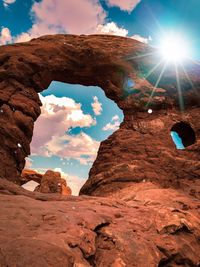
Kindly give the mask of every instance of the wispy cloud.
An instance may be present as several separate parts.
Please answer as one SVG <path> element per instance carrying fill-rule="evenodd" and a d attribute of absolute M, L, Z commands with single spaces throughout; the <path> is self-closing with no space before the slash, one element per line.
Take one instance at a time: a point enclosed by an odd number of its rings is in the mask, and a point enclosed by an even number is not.
<path fill-rule="evenodd" d="M 118 129 L 120 125 L 119 117 L 120 116 L 117 115 L 113 116 L 113 117 L 110 123 L 106 124 L 102 129 L 104 131 L 114 131 Z"/>
<path fill-rule="evenodd" d="M 102 105 L 99 101 L 97 96 L 94 96 L 93 98 L 94 102 L 92 103 L 91 104 L 91 105 L 93 109 L 94 114 L 98 116 L 99 115 L 101 115 L 102 111 Z"/>
<path fill-rule="evenodd" d="M 112 121 L 114 121 L 118 120 L 119 122 L 119 117 L 120 116 L 116 115 L 112 117 Z"/>
<path fill-rule="evenodd" d="M 96 33 L 101 34 L 106 34 L 113 35 L 122 36 L 124 37 L 128 35 L 128 30 L 125 29 L 121 27 L 118 27 L 116 23 L 112 22 L 108 22 L 110 23 L 98 25 L 96 29 Z"/>
<path fill-rule="evenodd" d="M 112 7 L 115 6 L 120 8 L 121 10 L 130 12 L 142 1 L 140 0 L 108 0 L 106 1 L 108 5 L 108 6 Z"/>
<path fill-rule="evenodd" d="M 16 2 L 16 0 L 3 0 L 3 3 L 4 7 L 8 7 L 11 3 L 12 4 Z"/>
<path fill-rule="evenodd" d="M 150 36 L 147 38 L 141 36 L 141 35 L 136 34 L 132 36 L 131 37 L 131 38 L 140 42 L 148 44 L 146 43 L 149 43 L 152 39 Z"/>
<path fill-rule="evenodd" d="M 6 27 L 4 27 L 1 29 L 0 36 L 0 45 L 4 45 L 8 43 L 11 43 L 12 42 L 12 38 L 10 30 Z"/>

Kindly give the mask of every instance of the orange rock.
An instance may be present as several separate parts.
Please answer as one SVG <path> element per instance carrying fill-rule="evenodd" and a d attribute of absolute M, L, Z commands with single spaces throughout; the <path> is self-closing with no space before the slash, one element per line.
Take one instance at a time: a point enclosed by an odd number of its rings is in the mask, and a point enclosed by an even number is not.
<path fill-rule="evenodd" d="M 62 195 L 71 195 L 72 193 L 72 192 L 69 186 L 64 186 L 66 185 L 62 184 Z"/>
<path fill-rule="evenodd" d="M 61 176 L 60 172 L 56 172 L 51 170 L 48 170 L 42 177 L 40 185 L 36 187 L 35 191 L 43 193 L 57 193 L 65 195 L 71 195 L 71 189 L 67 186 L 66 181 L 65 179 L 61 178 Z"/>

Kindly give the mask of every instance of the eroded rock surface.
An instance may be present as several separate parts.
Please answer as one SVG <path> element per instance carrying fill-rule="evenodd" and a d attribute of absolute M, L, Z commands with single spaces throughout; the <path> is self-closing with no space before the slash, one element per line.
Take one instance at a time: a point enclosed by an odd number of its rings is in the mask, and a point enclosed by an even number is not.
<path fill-rule="evenodd" d="M 30 152 L 30 144 L 33 132 L 33 125 L 40 113 L 40 101 L 37 93 L 46 89 L 53 80 L 71 83 L 100 86 L 104 91 L 107 97 L 115 101 L 124 112 L 124 120 L 119 130 L 101 144 L 97 158 L 91 170 L 89 179 L 82 189 L 81 194 L 106 195 L 106 193 L 121 187 L 123 183 L 128 181 L 137 182 L 144 180 L 160 183 L 164 186 L 171 186 L 178 183 L 182 186 L 183 180 L 187 180 L 191 185 L 199 183 L 200 157 L 199 139 L 200 131 L 199 108 L 200 99 L 199 94 L 200 82 L 199 77 L 200 69 L 199 65 L 191 64 L 186 64 L 185 69 L 178 69 L 179 75 L 179 83 L 182 89 L 181 94 L 177 87 L 176 74 L 174 66 L 169 66 L 164 73 L 158 88 L 153 87 L 162 70 L 162 64 L 156 69 L 154 68 L 160 59 L 156 51 L 141 43 L 131 39 L 113 36 L 97 35 L 86 36 L 64 35 L 56 35 L 38 38 L 26 43 L 10 45 L 0 47 L 0 136 L 1 140 L 0 155 L 0 177 L 19 183 L 19 177 L 24 165 L 24 159 Z M 170 136 L 170 131 L 174 124 L 181 121 L 186 121 L 194 129 L 196 137 L 195 143 L 183 151 L 177 150 Z M 129 86 L 129 81 L 134 82 L 134 87 Z M 146 113 L 149 108 L 154 111 L 150 114 Z M 143 56 L 150 53 L 150 56 Z M 195 191 L 196 195 L 200 194 Z"/>
<path fill-rule="evenodd" d="M 36 192 L 29 192 L 4 179 L 0 179 L 0 200 L 1 204 L 0 221 L 0 245 L 1 249 L 0 256 L 1 267 L 10 267 L 17 266 L 30 267 L 34 266 L 41 267 L 53 266 L 57 267 L 72 266 L 93 266 L 104 267 L 133 266 L 137 267 L 156 266 L 199 266 L 200 262 L 199 247 L 200 230 L 199 203 L 195 198 L 187 196 L 178 190 L 161 188 L 149 182 L 141 184 L 137 183 L 121 190 L 112 197 L 107 198 L 86 196 L 73 197 L 50 194 L 43 194 Z"/>
<path fill-rule="evenodd" d="M 30 169 L 24 169 L 21 174 L 20 181 L 22 185 L 30 181 L 33 181 L 39 184 L 35 189 L 35 191 L 43 193 L 58 193 L 64 195 L 71 195 L 72 193 L 71 189 L 70 188 L 67 184 L 66 180 L 61 177 L 61 173 L 59 172 L 54 171 L 50 170 L 47 170 L 45 174 L 42 174 Z"/>
<path fill-rule="evenodd" d="M 36 187 L 35 191 L 43 193 L 59 193 L 65 195 L 71 195 L 71 189 L 68 187 L 65 179 L 61 178 L 61 176 L 60 172 L 56 172 L 51 170 L 47 170 L 45 174 L 42 176 L 41 183 Z"/>
<path fill-rule="evenodd" d="M 42 177 L 43 175 L 42 174 L 35 171 L 36 170 L 24 169 L 21 174 L 20 179 L 20 185 L 22 185 L 30 181 L 33 181 L 39 184 L 41 183 Z"/>

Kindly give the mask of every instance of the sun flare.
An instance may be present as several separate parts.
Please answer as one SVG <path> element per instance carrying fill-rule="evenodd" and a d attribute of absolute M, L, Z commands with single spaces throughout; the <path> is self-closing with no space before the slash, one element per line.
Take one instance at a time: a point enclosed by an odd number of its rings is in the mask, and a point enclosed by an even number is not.
<path fill-rule="evenodd" d="M 164 37 L 160 43 L 159 47 L 160 53 L 163 59 L 164 60 L 170 63 L 180 63 L 189 58 L 190 56 L 190 50 L 188 42 L 184 37 L 178 34 L 172 33 L 174 34 L 168 34 Z"/>

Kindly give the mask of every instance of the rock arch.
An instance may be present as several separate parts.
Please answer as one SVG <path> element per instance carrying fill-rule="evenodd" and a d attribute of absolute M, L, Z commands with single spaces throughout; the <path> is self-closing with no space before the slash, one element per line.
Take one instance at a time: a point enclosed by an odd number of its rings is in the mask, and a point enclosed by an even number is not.
<path fill-rule="evenodd" d="M 175 74 L 170 72 L 166 73 L 168 83 L 165 82 L 161 88 L 156 89 L 150 105 L 153 111 L 152 115 L 147 113 L 149 96 L 154 88 L 150 82 L 142 76 L 143 70 L 149 70 L 155 63 L 158 57 L 139 57 L 155 50 L 132 39 L 112 36 L 98 35 L 85 36 L 67 35 L 56 35 L 54 36 L 44 36 L 26 43 L 9 45 L 0 47 L 0 138 L 1 142 L 0 153 L 0 177 L 19 183 L 18 178 L 24 166 L 24 159 L 30 152 L 29 145 L 32 137 L 34 122 L 40 114 L 40 101 L 37 93 L 46 89 L 53 80 L 70 83 L 78 83 L 84 85 L 93 85 L 101 87 L 108 98 L 114 100 L 124 113 L 124 121 L 121 125 L 120 129 L 101 144 L 97 158 L 90 172 L 90 177 L 81 190 L 81 194 L 105 195 L 115 190 L 123 187 L 125 183 L 133 183 L 147 180 L 165 184 L 170 184 L 169 177 L 176 179 L 175 174 L 177 170 L 191 159 L 198 163 L 200 158 L 198 151 L 199 147 L 199 134 L 200 124 L 197 119 L 199 104 L 199 98 L 195 96 L 195 92 L 199 90 L 200 83 L 197 77 L 198 69 L 191 68 L 191 79 L 195 86 L 195 90 L 187 81 L 186 77 L 182 73 L 180 78 L 183 88 L 188 88 L 183 93 L 187 112 L 183 113 L 179 111 L 178 102 L 178 96 L 174 80 Z M 168 133 L 174 120 L 181 120 L 185 117 L 194 124 L 197 139 L 197 143 L 193 149 L 185 151 L 180 162 L 174 163 L 173 159 L 179 152 L 173 150 Z M 125 95 L 123 90 L 124 82 L 127 78 L 133 80 L 136 93 Z M 182 169 L 180 176 L 187 177 L 188 170 L 193 177 L 197 175 L 196 170 L 188 163 L 189 170 Z"/>
<path fill-rule="evenodd" d="M 181 121 L 176 123 L 172 126 L 171 131 L 173 131 L 177 133 L 181 139 L 184 146 L 185 147 L 187 147 L 191 145 L 195 144 L 196 140 L 196 135 L 193 129 L 189 123 L 184 121 Z"/>

